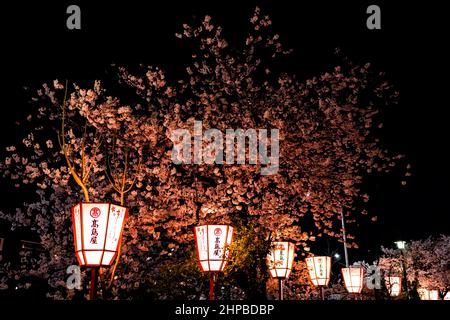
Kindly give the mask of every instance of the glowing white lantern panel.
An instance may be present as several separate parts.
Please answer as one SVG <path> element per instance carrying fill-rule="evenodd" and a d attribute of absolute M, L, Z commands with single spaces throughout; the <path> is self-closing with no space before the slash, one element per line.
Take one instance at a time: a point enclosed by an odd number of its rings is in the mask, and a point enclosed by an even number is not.
<path fill-rule="evenodd" d="M 231 244 L 233 235 L 233 227 L 225 225 L 204 225 L 195 227 L 195 234 L 198 258 L 202 271 L 207 272 L 216 272 L 223 271 L 227 263 L 229 252 L 229 248 Z"/>
<path fill-rule="evenodd" d="M 310 277 L 311 280 L 315 286 L 327 286 L 329 282 L 330 278 L 331 266 L 331 257 L 325 256 L 316 256 L 312 257 L 306 258 L 306 262 Z"/>
<path fill-rule="evenodd" d="M 128 211 L 127 208 L 108 203 L 80 203 L 72 208 L 72 216 L 75 250 L 78 262 L 82 266 L 110 266 L 116 257 L 125 219 Z"/>
<path fill-rule="evenodd" d="M 385 284 L 388 291 L 390 295 L 394 297 L 399 295 L 401 291 L 401 277 L 398 277 L 393 276 L 389 277 L 385 277 Z"/>
<path fill-rule="evenodd" d="M 272 245 L 273 246 L 268 256 L 267 257 L 267 261 L 270 274 L 273 278 L 288 278 L 291 272 L 294 259 L 295 249 L 295 244 L 288 242 L 273 242 Z"/>
<path fill-rule="evenodd" d="M 344 279 L 344 283 L 346 288 L 349 293 L 361 293 L 363 286 L 364 272 L 364 268 L 362 267 L 351 267 L 347 268 L 342 268 L 342 274 Z"/>
<path fill-rule="evenodd" d="M 437 290 L 429 290 L 429 300 L 440 300 L 439 295 L 439 291 Z"/>

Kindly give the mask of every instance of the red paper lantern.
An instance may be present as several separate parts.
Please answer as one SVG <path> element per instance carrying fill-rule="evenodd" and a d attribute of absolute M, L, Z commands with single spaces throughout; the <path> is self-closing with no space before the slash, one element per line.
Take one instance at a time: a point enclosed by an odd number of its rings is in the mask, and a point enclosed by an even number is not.
<path fill-rule="evenodd" d="M 342 268 L 342 274 L 344 279 L 344 283 L 346 288 L 349 293 L 361 293 L 363 286 L 364 272 L 364 268 L 359 266 L 354 266 L 352 267 L 346 268 Z"/>
<path fill-rule="evenodd" d="M 128 212 L 127 208 L 113 204 L 107 203 L 85 203 L 81 202 L 72 208 L 72 216 L 75 250 L 78 262 L 80 266 L 96 267 L 103 266 L 110 266 L 116 258 L 126 216 Z"/>
<path fill-rule="evenodd" d="M 231 244 L 234 230 L 233 227 L 226 225 L 203 225 L 195 227 L 195 232 L 197 255 L 201 269 L 205 272 L 219 272 L 223 271 L 227 263 L 227 259 L 229 254 L 229 248 Z"/>
<path fill-rule="evenodd" d="M 295 244 L 288 242 L 273 242 L 271 251 L 267 257 L 267 261 L 270 274 L 273 278 L 280 278 L 287 279 L 292 271 L 292 267 L 294 259 L 295 249 Z"/>
<path fill-rule="evenodd" d="M 306 258 L 306 262 L 308 269 L 311 281 L 316 286 L 327 286 L 330 280 L 331 266 L 331 257 L 325 256 L 315 256 L 313 257 Z"/>

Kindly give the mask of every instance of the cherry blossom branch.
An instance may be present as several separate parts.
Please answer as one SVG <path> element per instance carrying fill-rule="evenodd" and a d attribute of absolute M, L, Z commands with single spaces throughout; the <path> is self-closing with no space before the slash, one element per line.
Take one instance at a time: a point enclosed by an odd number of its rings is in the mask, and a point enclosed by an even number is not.
<path fill-rule="evenodd" d="M 61 139 L 58 139 L 65 158 L 71 174 L 76 182 L 81 188 L 85 198 L 85 202 L 89 202 L 89 193 L 87 188 L 85 184 L 79 176 L 76 171 L 73 164 L 69 158 L 69 153 L 65 140 L 65 125 L 64 127 L 65 121 L 65 114 L 66 116 L 65 108 L 67 96 L 67 91 L 68 81 L 66 80 L 64 97 L 62 109 L 61 134 Z"/>

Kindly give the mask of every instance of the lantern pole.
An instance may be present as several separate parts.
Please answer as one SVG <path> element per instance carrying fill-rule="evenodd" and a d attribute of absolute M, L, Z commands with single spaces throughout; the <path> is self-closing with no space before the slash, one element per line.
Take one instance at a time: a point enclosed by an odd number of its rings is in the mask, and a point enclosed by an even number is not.
<path fill-rule="evenodd" d="M 341 219 L 343 234 L 343 239 L 344 251 L 346 267 L 347 269 L 349 266 L 349 262 L 347 248 L 346 232 L 345 228 L 345 224 L 344 215 L 342 211 L 341 214 Z"/>
<path fill-rule="evenodd" d="M 283 291 L 283 278 L 279 278 L 279 300 L 284 300 Z"/>
<path fill-rule="evenodd" d="M 214 290 L 215 284 L 215 272 L 210 272 L 210 287 L 209 296 L 209 300 L 215 300 Z"/>
<path fill-rule="evenodd" d="M 322 286 L 320 286 L 321 292 L 321 296 L 322 300 L 325 300 L 324 289 L 324 287 Z"/>
<path fill-rule="evenodd" d="M 91 281 L 90 286 L 89 299 L 92 300 L 96 300 L 97 296 L 97 274 L 98 268 L 96 267 L 92 267 L 91 270 Z"/>
<path fill-rule="evenodd" d="M 406 295 L 406 299 L 411 299 L 410 298 L 407 279 L 406 268 L 405 253 L 406 245 L 405 241 L 396 241 L 395 243 L 397 247 L 401 254 L 402 277 L 401 284 L 403 288 L 402 288 Z"/>

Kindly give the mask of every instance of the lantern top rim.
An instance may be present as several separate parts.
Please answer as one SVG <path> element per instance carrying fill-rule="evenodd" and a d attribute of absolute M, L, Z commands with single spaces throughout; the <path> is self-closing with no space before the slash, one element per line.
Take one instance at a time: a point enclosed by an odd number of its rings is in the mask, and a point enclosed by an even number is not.
<path fill-rule="evenodd" d="M 218 226 L 229 227 L 233 228 L 233 226 L 232 225 L 222 224 L 201 224 L 194 226 L 194 228 L 208 226 Z"/>
<path fill-rule="evenodd" d="M 111 204 L 122 207 L 126 207 L 125 206 L 118 204 L 117 204 L 113 202 L 104 202 L 106 201 L 100 202 L 93 202 L 79 201 L 78 203 L 77 201 L 75 205 L 82 204 L 106 204 L 111 205 Z"/>

